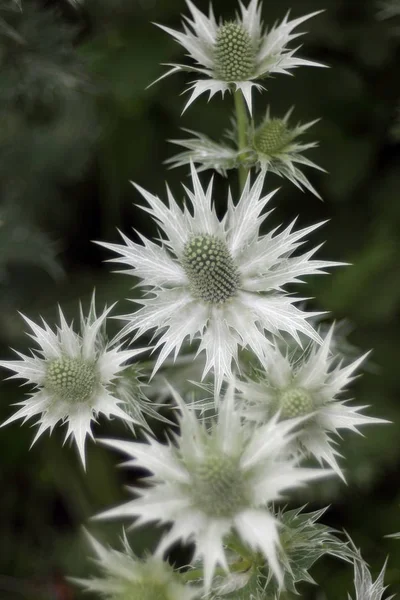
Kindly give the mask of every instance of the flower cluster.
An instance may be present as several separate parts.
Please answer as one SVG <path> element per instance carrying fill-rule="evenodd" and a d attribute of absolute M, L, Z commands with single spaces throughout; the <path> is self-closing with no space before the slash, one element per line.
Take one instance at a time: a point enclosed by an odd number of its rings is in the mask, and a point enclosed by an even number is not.
<path fill-rule="evenodd" d="M 342 263 L 314 257 L 320 246 L 308 247 L 308 237 L 324 223 L 295 227 L 296 222 L 267 229 L 268 210 L 275 192 L 263 192 L 269 171 L 320 197 L 300 166 L 323 170 L 302 154 L 318 144 L 298 140 L 317 121 L 289 126 L 290 111 L 281 118 L 272 117 L 268 108 L 258 126 L 253 121 L 252 89 L 264 90 L 261 81 L 273 74 L 288 73 L 297 66 L 323 66 L 300 57 L 288 46 L 299 34 L 292 31 L 319 12 L 263 27 L 260 0 L 251 0 L 233 20 L 216 20 L 211 6 L 208 18 L 187 0 L 191 18 L 185 18 L 182 32 L 159 25 L 186 49 L 195 66 L 172 64 L 171 72 L 188 71 L 200 76 L 189 88 L 192 92 L 186 108 L 202 93 L 233 92 L 236 115 L 229 142 L 216 142 L 196 131 L 188 140 L 172 140 L 185 150 L 168 161 L 173 167 L 190 166 L 191 182 L 182 205 L 167 187 L 166 202 L 136 184 L 144 203 L 140 207 L 147 212 L 160 232 L 156 242 L 136 232 L 133 241 L 122 232 L 123 243 L 97 242 L 118 255 L 108 260 L 124 265 L 136 284 L 135 311 L 118 317 L 126 323 L 109 342 L 105 326 L 112 307 L 97 316 L 94 294 L 87 317 L 80 309 L 80 331 L 67 322 L 60 308 L 56 329 L 24 317 L 37 348 L 0 364 L 34 387 L 29 396 L 3 425 L 37 416 L 35 441 L 59 422 L 67 424 L 66 438 L 75 440 L 82 463 L 86 467 L 85 442 L 99 414 L 123 420 L 134 435 L 140 427 L 142 440 L 101 439 L 101 444 L 129 456 L 125 466 L 143 469 L 148 475 L 143 485 L 132 487 L 133 500 L 105 511 L 98 518 L 128 518 L 134 528 L 155 523 L 165 527 L 153 553 L 135 556 L 124 533 L 122 551 L 113 550 L 88 534 L 102 576 L 76 580 L 76 584 L 109 600 L 193 600 L 197 598 L 249 600 L 280 600 L 283 591 L 297 595 L 299 582 L 315 583 L 309 571 L 314 563 L 326 554 L 354 564 L 357 600 L 382 600 L 385 565 L 375 583 L 355 546 L 319 520 L 326 510 L 310 512 L 278 506 L 280 502 L 309 483 L 336 476 L 345 481 L 337 445 L 343 428 L 358 433 L 361 425 L 388 422 L 362 413 L 367 406 L 352 405 L 345 395 L 366 355 L 345 361 L 333 327 L 316 326 L 320 312 L 307 310 L 306 298 L 294 295 L 299 283 Z M 212 168 L 226 177 L 231 169 L 239 170 L 239 192 L 228 190 L 226 205 L 217 201 L 212 179 L 205 187 L 198 172 Z M 179 569 L 166 562 L 166 554 L 176 543 L 191 544 L 195 550 L 190 565 Z M 155 419 L 168 429 L 167 444 L 156 438 Z M 151 335 L 151 343 L 139 348 L 128 346 Z M 152 351 L 146 363 L 132 360 L 148 349 Z"/>

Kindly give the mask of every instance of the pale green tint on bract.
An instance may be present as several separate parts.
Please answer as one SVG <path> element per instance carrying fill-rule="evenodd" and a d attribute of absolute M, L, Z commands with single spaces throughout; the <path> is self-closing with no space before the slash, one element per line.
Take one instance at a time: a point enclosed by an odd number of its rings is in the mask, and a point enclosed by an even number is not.
<path fill-rule="evenodd" d="M 110 600 L 175 600 L 168 591 L 167 587 L 163 584 L 155 582 L 151 582 L 151 579 L 144 582 L 135 582 L 127 583 L 124 591 L 116 594 L 111 597 Z"/>

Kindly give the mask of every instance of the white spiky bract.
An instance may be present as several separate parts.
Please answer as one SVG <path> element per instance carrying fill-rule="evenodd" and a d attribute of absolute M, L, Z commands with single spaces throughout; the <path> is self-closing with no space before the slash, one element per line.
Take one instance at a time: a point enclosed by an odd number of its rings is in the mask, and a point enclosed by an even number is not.
<path fill-rule="evenodd" d="M 169 141 L 186 149 L 165 162 L 173 168 L 195 163 L 199 172 L 209 169 L 213 169 L 222 175 L 227 177 L 227 170 L 236 169 L 241 164 L 248 168 L 255 167 L 264 171 L 269 171 L 287 179 L 301 190 L 307 189 L 320 199 L 320 196 L 308 179 L 297 165 L 304 165 L 324 172 L 326 171 L 304 156 L 303 152 L 317 146 L 317 142 L 301 143 L 297 139 L 319 120 L 318 119 L 304 124 L 298 124 L 294 127 L 290 128 L 288 121 L 292 112 L 291 108 L 281 119 L 271 118 L 269 107 L 265 117 L 257 128 L 253 128 L 248 132 L 247 146 L 239 150 L 233 148 L 225 142 L 217 143 L 204 134 L 189 130 L 184 130 L 194 136 L 186 139 L 175 139 Z M 232 132 L 229 132 L 229 137 L 235 137 Z"/>
<path fill-rule="evenodd" d="M 344 475 L 335 457 L 341 456 L 333 446 L 331 435 L 337 435 L 339 430 L 346 429 L 359 433 L 357 427 L 367 424 L 389 423 L 388 421 L 360 414 L 367 406 L 348 406 L 348 400 L 337 399 L 355 378 L 355 372 L 369 353 L 345 366 L 331 350 L 331 344 L 335 326 L 332 326 L 321 345 L 312 343 L 300 359 L 293 360 L 277 346 L 271 349 L 268 370 L 261 373 L 258 381 L 237 381 L 236 385 L 243 395 L 244 405 L 243 411 L 246 417 L 257 422 L 263 422 L 279 411 L 281 418 L 310 415 L 301 426 L 296 442 L 296 447 L 307 454 L 315 456 L 320 463 L 325 461 L 344 481 Z"/>
<path fill-rule="evenodd" d="M 301 276 L 324 273 L 323 268 L 343 263 L 310 259 L 318 248 L 292 257 L 293 252 L 304 242 L 304 238 L 322 223 L 293 232 L 294 222 L 278 233 L 279 227 L 261 237 L 258 233 L 266 215 L 261 213 L 274 193 L 262 196 L 265 173 L 260 174 L 252 187 L 249 177 L 238 203 L 234 205 L 229 192 L 227 212 L 221 222 L 217 217 L 212 198 L 212 181 L 204 192 L 195 169 L 192 164 L 193 192 L 185 187 L 191 212 L 187 206 L 181 209 L 167 187 L 169 207 L 158 198 L 136 185 L 150 207 L 146 208 L 167 237 L 158 245 L 142 237 L 143 245 L 135 243 L 122 234 L 126 245 L 98 242 L 122 256 L 111 261 L 128 265 L 133 269 L 126 272 L 140 278 L 148 293 L 143 299 L 133 301 L 143 306 L 137 312 L 121 317 L 128 321 L 121 335 L 129 335 L 136 331 L 136 338 L 152 329 L 160 336 L 154 349 L 162 348 L 155 364 L 154 373 L 171 353 L 177 356 L 185 339 L 200 339 L 199 352 L 206 351 L 206 362 L 203 377 L 213 368 L 217 394 L 224 378 L 232 376 L 232 361 L 237 362 L 238 347 L 248 347 L 264 365 L 265 352 L 271 342 L 265 334 L 277 334 L 284 330 L 300 343 L 299 332 L 317 341 L 322 341 L 307 319 L 318 313 L 305 313 L 293 305 L 303 299 L 286 294 L 283 289 L 288 283 L 301 282 Z M 192 256 L 198 242 L 201 248 L 198 255 Z M 199 267 L 201 273 L 192 270 Z"/>
<path fill-rule="evenodd" d="M 276 418 L 259 428 L 244 427 L 234 403 L 234 386 L 231 384 L 219 406 L 218 418 L 208 430 L 172 388 L 171 392 L 181 412 L 179 436 L 175 436 L 176 445 L 164 445 L 149 437 L 148 444 L 115 440 L 101 440 L 107 445 L 128 455 L 131 459 L 124 465 L 144 468 L 152 473 L 150 480 L 152 486 L 147 489 L 134 489 L 139 498 L 103 513 L 100 518 L 137 517 L 136 525 L 157 521 L 161 523 L 173 522 L 172 528 L 160 541 L 156 554 L 161 554 L 178 540 L 196 543 L 195 558 L 203 560 L 205 589 L 209 591 L 214 571 L 218 564 L 228 572 L 228 566 L 224 550 L 224 539 L 233 529 L 252 550 L 261 551 L 279 582 L 282 583 L 283 574 L 278 559 L 279 537 L 277 520 L 268 508 L 268 504 L 281 498 L 284 491 L 301 486 L 306 482 L 329 475 L 331 470 L 299 468 L 297 458 L 288 458 L 285 453 L 293 437 L 293 430 L 301 420 L 296 419 L 279 423 Z"/>
<path fill-rule="evenodd" d="M 195 62 L 197 66 L 189 66 L 178 64 L 169 64 L 173 68 L 156 81 L 181 70 L 198 73 L 206 78 L 194 81 L 189 89 L 193 92 L 184 110 L 203 93 L 209 92 L 210 98 L 218 92 L 223 94 L 227 91 L 241 90 L 251 114 L 252 112 L 252 88 L 264 89 L 256 80 L 265 78 L 275 73 L 287 74 L 293 69 L 300 66 L 325 66 L 316 62 L 299 58 L 296 54 L 297 48 L 289 50 L 287 45 L 302 33 L 292 33 L 295 28 L 321 11 L 314 12 L 290 21 L 288 13 L 280 23 L 274 25 L 269 31 L 264 29 L 261 19 L 261 6 L 257 0 L 251 0 L 247 8 L 239 1 L 240 13 L 234 22 L 217 23 L 211 5 L 208 18 L 191 1 L 186 0 L 192 18 L 185 17 L 183 24 L 183 33 L 162 25 L 158 25 L 187 50 L 188 54 Z M 235 45 L 235 38 L 228 37 L 232 34 L 238 38 Z"/>
<path fill-rule="evenodd" d="M 355 600 L 382 600 L 384 593 L 387 588 L 384 584 L 384 579 L 387 562 L 386 560 L 378 577 L 375 582 L 372 581 L 372 577 L 367 564 L 363 559 L 359 551 L 352 545 L 357 555 L 354 561 L 354 585 L 356 593 Z M 392 595 L 386 599 L 391 600 L 396 597 Z M 348 600 L 352 600 L 352 596 L 348 595 Z"/>
<path fill-rule="evenodd" d="M 158 557 L 150 556 L 140 559 L 134 555 L 124 532 L 123 539 L 123 550 L 119 551 L 104 546 L 89 533 L 85 532 L 91 546 L 96 556 L 95 561 L 104 576 L 87 579 L 72 579 L 72 581 L 83 587 L 87 591 L 99 594 L 108 600 L 192 600 L 199 597 L 200 593 L 199 588 L 182 584 L 170 565 Z"/>
<path fill-rule="evenodd" d="M 31 351 L 31 356 L 16 352 L 21 360 L 9 361 L 0 361 L 0 366 L 15 372 L 9 379 L 17 378 L 25 379 L 37 389 L 25 400 L 16 404 L 22 407 L 1 426 L 7 425 L 18 419 L 28 420 L 36 415 L 38 428 L 32 444 L 48 429 L 51 433 L 58 422 L 66 423 L 68 427 L 65 440 L 71 437 L 76 443 L 83 466 L 85 467 L 85 442 L 88 435 L 92 438 L 91 423 L 100 412 L 108 418 L 114 416 L 127 421 L 134 420 L 119 405 L 123 401 L 113 396 L 113 383 L 121 372 L 126 368 L 125 363 L 147 348 L 123 350 L 119 344 L 105 342 L 102 330 L 108 315 L 113 307 L 105 308 L 102 314 L 97 318 L 94 294 L 87 318 L 81 309 L 81 326 L 80 333 L 75 332 L 72 325 L 68 324 L 60 308 L 59 313 L 60 324 L 54 332 L 44 320 L 42 327 L 22 315 L 33 333 L 29 335 L 40 348 Z"/>

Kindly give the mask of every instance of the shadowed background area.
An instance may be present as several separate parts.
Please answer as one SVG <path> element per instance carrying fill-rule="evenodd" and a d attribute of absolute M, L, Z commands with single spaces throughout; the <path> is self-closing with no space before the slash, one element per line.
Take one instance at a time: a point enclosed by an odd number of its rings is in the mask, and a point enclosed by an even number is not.
<path fill-rule="evenodd" d="M 130 236 L 132 226 L 148 236 L 157 235 L 145 213 L 133 204 L 142 201 L 128 180 L 163 195 L 165 178 L 178 198 L 182 197 L 181 181 L 188 183 L 186 168 L 167 171 L 164 161 L 178 151 L 166 140 L 179 137 L 179 127 L 200 131 L 218 139 L 229 125 L 233 109 L 232 97 L 200 98 L 181 116 L 185 100 L 180 94 L 191 77 L 179 74 L 146 89 L 166 69 L 158 63 L 183 62 L 183 50 L 166 34 L 152 25 L 151 20 L 180 29 L 180 14 L 187 11 L 183 0 L 84 0 L 80 3 L 22 0 L 22 11 L 10 0 L 0 0 L 0 338 L 1 358 L 12 357 L 10 347 L 26 352 L 30 345 L 19 310 L 36 321 L 41 314 L 49 324 L 55 323 L 58 302 L 69 318 L 77 318 L 79 299 L 87 306 L 94 286 L 99 306 L 121 300 L 118 310 L 125 313 L 133 279 L 113 273 L 103 261 L 111 256 L 91 240 L 118 241 L 117 227 Z M 386 580 L 392 593 L 400 593 L 400 542 L 382 537 L 400 530 L 400 264 L 400 76 L 400 17 L 379 20 L 380 5 L 371 0 L 268 0 L 263 5 L 264 22 L 272 24 L 290 9 L 293 18 L 322 8 L 326 11 L 300 26 L 303 57 L 329 64 L 329 69 L 301 68 L 292 76 L 278 76 L 266 82 L 267 93 L 255 95 L 255 113 L 260 117 L 269 103 L 272 116 L 281 117 L 294 104 L 292 123 L 322 118 L 303 139 L 321 144 L 306 155 L 329 172 L 306 171 L 325 202 L 270 174 L 267 189 L 282 186 L 272 202 L 276 209 L 268 221 L 269 228 L 298 216 L 300 225 L 330 219 L 313 237 L 314 244 L 327 240 L 319 256 L 353 264 L 310 282 L 300 292 L 314 298 L 309 307 L 331 311 L 331 319 L 346 320 L 347 340 L 362 351 L 375 348 L 363 377 L 356 381 L 349 396 L 370 407 L 369 414 L 393 420 L 394 424 L 363 429 L 366 436 L 345 436 L 341 447 L 349 486 L 334 481 L 317 484 L 298 503 L 310 500 L 312 509 L 331 504 L 323 522 L 346 530 L 361 549 L 375 576 L 390 553 Z M 131 484 L 140 473 L 115 469 L 121 456 L 88 442 L 88 473 L 83 472 L 74 448 L 62 447 L 62 429 L 44 437 L 28 452 L 34 430 L 17 423 L 0 430 L 0 597 L 5 599 L 68 600 L 81 598 L 81 593 L 62 576 L 86 576 L 94 571 L 81 529 L 83 524 L 104 541 L 117 542 L 122 523 L 89 523 L 90 516 L 129 497 L 122 484 Z M 318 563 L 312 572 L 330 600 L 345 599 L 352 592 L 352 568 L 330 559 Z M 5 420 L 26 391 L 13 381 L 1 384 L 0 420 Z M 96 435 L 126 437 L 131 434 L 121 423 L 101 421 L 94 429 Z M 155 532 L 139 530 L 128 535 L 137 552 L 155 543 Z M 216 15 L 232 18 L 237 5 L 231 0 L 215 0 Z M 222 210 L 225 204 L 228 182 L 215 176 L 215 201 Z M 304 599 L 316 599 L 317 590 L 304 585 Z M 229 179 L 233 191 L 238 190 L 235 172 Z M 207 12 L 209 2 L 198 0 L 198 7 Z"/>

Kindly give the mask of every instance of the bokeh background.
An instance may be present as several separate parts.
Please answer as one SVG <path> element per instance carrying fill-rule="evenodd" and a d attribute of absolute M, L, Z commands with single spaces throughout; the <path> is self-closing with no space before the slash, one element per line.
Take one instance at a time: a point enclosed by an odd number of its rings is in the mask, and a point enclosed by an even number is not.
<path fill-rule="evenodd" d="M 129 235 L 132 226 L 147 235 L 155 235 L 148 217 L 133 204 L 140 200 L 129 180 L 162 195 L 166 178 L 179 197 L 187 169 L 168 171 L 163 162 L 176 151 L 166 140 L 179 137 L 179 127 L 202 131 L 218 139 L 230 122 L 232 99 L 199 100 L 181 117 L 187 76 L 177 75 L 146 89 L 164 70 L 159 64 L 183 60 L 181 49 L 171 38 L 150 23 L 156 21 L 179 29 L 184 0 L 83 0 L 79 2 L 22 0 L 21 11 L 13 0 L 0 0 L 0 356 L 12 357 L 10 346 L 26 352 L 30 344 L 19 312 L 55 323 L 58 302 L 70 318 L 76 317 L 79 299 L 87 305 L 94 285 L 99 305 L 121 300 L 119 310 L 123 311 L 125 297 L 132 297 L 130 277 L 114 274 L 104 261 L 110 255 L 91 240 L 117 241 L 117 226 Z M 299 216 L 300 225 L 330 219 L 313 241 L 328 240 L 319 255 L 354 264 L 308 283 L 307 295 L 316 297 L 309 306 L 331 311 L 330 318 L 345 321 L 348 342 L 362 351 L 375 349 L 365 372 L 350 393 L 374 415 L 390 419 L 394 424 L 364 429 L 365 436 L 345 436 L 341 447 L 346 459 L 348 485 L 325 482 L 312 488 L 310 509 L 331 504 L 323 522 L 349 532 L 376 575 L 389 553 L 387 579 L 392 593 L 400 593 L 400 542 L 383 536 L 400 530 L 400 119 L 400 15 L 393 2 L 393 17 L 382 20 L 382 7 L 374 0 L 267 0 L 263 7 L 264 22 L 273 23 L 291 9 L 292 18 L 321 8 L 326 10 L 299 28 L 310 32 L 302 40 L 302 56 L 328 64 L 330 69 L 298 69 L 294 77 L 280 76 L 267 81 L 268 92 L 255 98 L 256 114 L 261 116 L 268 102 L 273 115 L 281 116 L 294 104 L 293 122 L 322 118 L 306 138 L 320 141 L 320 146 L 307 155 L 329 173 L 307 173 L 323 197 L 324 203 L 271 175 L 266 183 L 272 189 L 280 185 L 270 226 Z M 18 423 L 0 430 L 0 595 L 1 599 L 64 600 L 80 599 L 81 594 L 63 575 L 85 576 L 94 570 L 82 532 L 83 523 L 104 541 L 116 542 L 121 531 L 121 523 L 102 524 L 88 521 L 92 515 L 129 497 L 122 484 L 132 482 L 134 475 L 115 468 L 121 457 L 88 443 L 88 473 L 83 473 L 74 448 L 62 447 L 62 430 L 42 439 L 29 451 L 33 430 Z M 330 559 L 318 563 L 312 572 L 329 600 L 345 599 L 352 588 L 352 568 Z M 0 421 L 4 421 L 14 410 L 9 404 L 20 401 L 24 392 L 15 382 L 2 382 L 0 389 Z M 121 424 L 100 421 L 95 435 L 129 436 Z M 154 542 L 154 533 L 141 530 L 130 534 L 131 543 L 139 551 Z M 232 18 L 237 4 L 231 0 L 215 0 L 215 13 Z M 216 202 L 223 208 L 228 182 L 216 176 Z M 303 587 L 304 599 L 317 599 L 316 589 Z M 208 1 L 198 0 L 197 5 L 206 12 Z M 230 184 L 236 189 L 235 173 Z"/>

